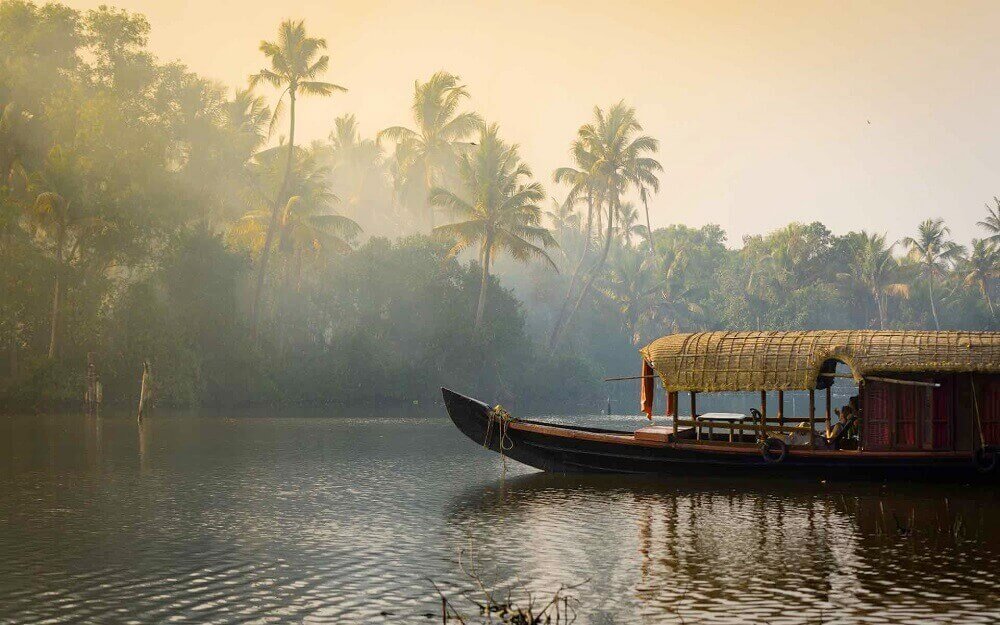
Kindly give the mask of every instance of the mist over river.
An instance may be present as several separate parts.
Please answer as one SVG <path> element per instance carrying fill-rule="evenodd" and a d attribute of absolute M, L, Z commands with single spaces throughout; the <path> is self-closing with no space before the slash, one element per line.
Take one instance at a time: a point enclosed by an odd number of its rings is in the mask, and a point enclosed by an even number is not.
<path fill-rule="evenodd" d="M 469 585 L 457 561 L 475 554 L 487 579 L 501 585 L 523 583 L 541 594 L 563 583 L 579 583 L 579 623 L 996 623 L 1000 618 L 1000 497 L 994 489 L 961 486 L 783 481 L 767 484 L 739 479 L 548 476 L 511 462 L 504 471 L 499 457 L 464 438 L 436 406 L 403 417 L 388 411 L 323 416 L 287 413 L 258 417 L 156 413 L 139 425 L 132 416 L 19 416 L 0 419 L 0 622 L 280 622 L 397 623 L 440 622 L 440 603 L 429 579 L 456 597 Z M 574 418 L 634 427 L 637 417 Z"/>

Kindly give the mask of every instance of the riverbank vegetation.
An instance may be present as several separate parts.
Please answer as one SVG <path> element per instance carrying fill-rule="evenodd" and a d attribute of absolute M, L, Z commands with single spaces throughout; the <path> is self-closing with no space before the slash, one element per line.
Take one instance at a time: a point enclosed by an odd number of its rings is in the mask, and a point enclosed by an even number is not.
<path fill-rule="evenodd" d="M 416 79 L 408 123 L 385 129 L 363 129 L 364 110 L 331 118 L 329 138 L 304 144 L 295 137 L 298 98 L 334 98 L 351 85 L 338 85 L 326 42 L 299 20 L 281 24 L 274 39 L 246 49 L 260 58 L 261 70 L 249 78 L 232 76 L 233 89 L 196 75 L 177 62 L 162 63 L 146 50 L 150 25 L 142 16 L 107 7 L 81 12 L 62 5 L 5 0 L 0 5 L 0 400 L 0 409 L 39 408 L 81 401 L 88 353 L 94 355 L 109 403 L 133 398 L 142 361 L 149 360 L 160 405 L 428 401 L 445 384 L 508 402 L 517 397 L 575 403 L 597 401 L 600 376 L 635 370 L 634 346 L 665 332 L 710 329 L 889 328 L 994 329 L 1000 200 L 990 201 L 980 223 L 984 237 L 962 245 L 951 238 L 947 223 L 932 216 L 913 225 L 913 236 L 894 243 L 878 232 L 833 233 L 821 223 L 797 223 L 733 243 L 720 227 L 673 225 L 650 232 L 649 201 L 662 190 L 657 138 L 644 134 L 640 112 L 610 95 L 567 141 L 569 162 L 554 172 L 536 172 L 523 162 L 514 139 L 475 112 L 475 95 L 447 70 Z"/>

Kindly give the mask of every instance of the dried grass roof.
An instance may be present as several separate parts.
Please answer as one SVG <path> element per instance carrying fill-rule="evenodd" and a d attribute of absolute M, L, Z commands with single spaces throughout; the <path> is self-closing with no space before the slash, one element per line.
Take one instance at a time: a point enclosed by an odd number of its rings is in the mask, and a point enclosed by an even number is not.
<path fill-rule="evenodd" d="M 884 373 L 955 372 L 1000 372 L 1000 332 L 854 331 L 792 331 L 788 332 L 706 332 L 668 335 L 654 341 L 639 351 L 653 367 L 669 391 L 805 390 L 826 387 L 819 375 L 822 371 L 831 372 L 832 361 L 841 361 L 850 367 L 857 381 L 868 375 Z"/>

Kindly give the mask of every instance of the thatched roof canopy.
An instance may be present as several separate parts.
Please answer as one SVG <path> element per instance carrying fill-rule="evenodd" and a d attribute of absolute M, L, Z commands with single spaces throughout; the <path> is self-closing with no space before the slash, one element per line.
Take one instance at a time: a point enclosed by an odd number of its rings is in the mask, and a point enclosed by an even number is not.
<path fill-rule="evenodd" d="M 794 331 L 790 332 L 707 332 L 668 335 L 654 341 L 639 351 L 653 367 L 669 391 L 808 390 L 828 386 L 830 378 L 820 377 L 820 372 L 832 372 L 836 361 L 845 363 L 859 382 L 866 375 L 890 373 L 951 372 L 1000 372 L 1000 332 L 854 331 Z"/>

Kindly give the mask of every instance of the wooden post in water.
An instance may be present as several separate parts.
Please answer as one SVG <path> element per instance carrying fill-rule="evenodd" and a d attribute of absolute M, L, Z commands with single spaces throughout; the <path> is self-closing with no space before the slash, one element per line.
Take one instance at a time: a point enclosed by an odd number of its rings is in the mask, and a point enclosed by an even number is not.
<path fill-rule="evenodd" d="M 96 413 L 97 395 L 96 365 L 95 365 L 93 352 L 87 352 L 87 366 L 85 376 L 85 394 L 84 399 L 86 416 L 91 416 Z"/>
<path fill-rule="evenodd" d="M 144 360 L 142 372 L 140 394 L 138 408 L 137 420 L 141 421 L 144 415 L 145 403 L 149 394 L 151 381 L 150 376 L 150 369 L 148 361 Z"/>
<path fill-rule="evenodd" d="M 809 389 L 809 445 L 810 449 L 815 449 L 815 389 Z"/>

